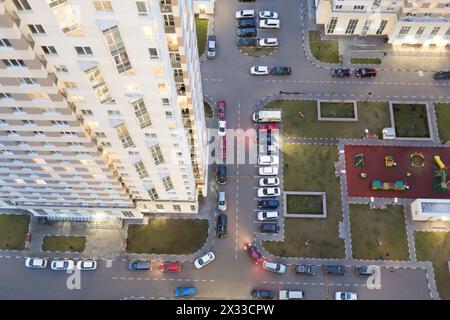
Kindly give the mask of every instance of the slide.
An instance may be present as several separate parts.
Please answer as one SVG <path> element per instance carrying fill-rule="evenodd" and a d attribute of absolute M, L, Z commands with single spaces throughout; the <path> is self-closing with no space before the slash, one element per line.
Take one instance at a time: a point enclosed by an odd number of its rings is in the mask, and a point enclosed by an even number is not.
<path fill-rule="evenodd" d="M 434 159 L 436 163 L 439 167 L 441 169 L 445 169 L 445 166 L 442 161 L 441 162 L 440 156 L 434 156 Z"/>

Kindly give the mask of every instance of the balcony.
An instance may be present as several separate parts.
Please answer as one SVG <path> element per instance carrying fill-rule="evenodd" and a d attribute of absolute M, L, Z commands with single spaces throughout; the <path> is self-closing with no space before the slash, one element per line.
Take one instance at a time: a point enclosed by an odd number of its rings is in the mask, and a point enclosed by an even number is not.
<path fill-rule="evenodd" d="M 171 13 L 172 11 L 172 6 L 167 4 L 161 4 L 160 6 L 162 14 L 163 13 Z"/>

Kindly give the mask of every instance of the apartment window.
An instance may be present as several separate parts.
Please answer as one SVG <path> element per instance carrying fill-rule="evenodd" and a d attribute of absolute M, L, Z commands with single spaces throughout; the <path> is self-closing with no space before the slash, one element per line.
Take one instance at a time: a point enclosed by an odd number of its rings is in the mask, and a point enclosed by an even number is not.
<path fill-rule="evenodd" d="M 404 26 L 400 29 L 399 34 L 400 35 L 404 35 L 408 34 L 411 28 L 410 26 Z"/>
<path fill-rule="evenodd" d="M 419 27 L 415 35 L 415 39 L 416 37 L 417 39 L 421 37 L 425 29 L 425 27 Z"/>
<path fill-rule="evenodd" d="M 159 210 L 164 210 L 164 206 L 159 204 L 156 204 L 156 209 Z"/>
<path fill-rule="evenodd" d="M 169 176 L 167 176 L 163 178 L 162 177 L 162 181 L 166 191 L 172 190 L 173 189 L 173 185 L 171 180 Z"/>
<path fill-rule="evenodd" d="M 449 27 L 446 32 L 444 36 L 446 38 L 444 39 L 449 39 L 450 37 L 450 27 Z"/>
<path fill-rule="evenodd" d="M 190 208 L 192 212 L 195 212 L 196 210 L 196 206 L 195 205 L 191 205 Z"/>
<path fill-rule="evenodd" d="M 101 142 L 101 145 L 104 147 L 112 147 L 111 143 L 107 142 Z"/>
<path fill-rule="evenodd" d="M 336 4 L 335 9 L 342 9 L 342 5 L 337 5 Z"/>
<path fill-rule="evenodd" d="M 411 16 L 414 16 L 415 18 L 416 14 L 416 13 L 409 12 L 405 15 L 409 17 Z"/>
<path fill-rule="evenodd" d="M 107 110 L 108 116 L 121 116 L 121 114 L 119 110 Z"/>
<path fill-rule="evenodd" d="M 23 120 L 24 125 L 36 125 L 35 121 L 33 120 Z"/>
<path fill-rule="evenodd" d="M 162 104 L 165 106 L 170 106 L 170 102 L 169 98 L 162 98 Z"/>
<path fill-rule="evenodd" d="M 26 10 L 32 10 L 31 7 L 27 1 L 28 0 L 13 0 L 14 3 L 18 11 Z"/>
<path fill-rule="evenodd" d="M 81 109 L 81 113 L 86 116 L 93 116 L 93 112 L 91 110 L 87 110 L 83 109 L 82 111 Z"/>
<path fill-rule="evenodd" d="M 0 93 L 0 100 L 5 99 L 12 99 L 12 95 L 9 93 Z"/>
<path fill-rule="evenodd" d="M 363 5 L 355 5 L 353 9 L 356 10 L 364 10 L 365 6 Z"/>
<path fill-rule="evenodd" d="M 146 169 L 142 161 L 137 161 L 139 162 L 134 163 L 134 166 L 141 180 L 142 179 L 149 176 Z"/>
<path fill-rule="evenodd" d="M 103 77 L 100 70 L 97 66 L 85 71 L 86 75 L 87 74 L 91 84 L 92 88 L 95 92 L 101 104 L 106 104 L 115 103 L 115 101 L 112 97 L 110 93 L 109 89 L 104 81 Z"/>
<path fill-rule="evenodd" d="M 137 119 L 141 129 L 149 126 L 153 123 L 151 121 L 144 102 L 142 98 L 132 103 L 133 108 Z"/>
<path fill-rule="evenodd" d="M 159 145 L 155 145 L 149 148 L 151 152 L 153 159 L 155 163 L 155 165 L 163 164 L 165 162 L 160 148 Z"/>
<path fill-rule="evenodd" d="M 0 47 L 12 47 L 12 46 L 9 40 L 5 38 L 1 39 L 0 40 Z"/>
<path fill-rule="evenodd" d="M 358 19 L 350 19 L 349 24 L 348 22 L 347 28 L 345 33 L 348 34 L 353 34 L 356 27 L 358 23 Z"/>
<path fill-rule="evenodd" d="M 18 83 L 22 85 L 29 85 L 38 84 L 38 82 L 36 78 L 29 78 L 25 77 L 27 78 L 17 78 Z"/>
<path fill-rule="evenodd" d="M 57 53 L 56 49 L 52 46 L 41 46 L 42 51 L 46 54 L 57 54 Z"/>
<path fill-rule="evenodd" d="M 179 205 L 173 205 L 173 208 L 175 212 L 181 212 L 181 206 Z"/>
<path fill-rule="evenodd" d="M 96 12 L 113 12 L 111 1 L 93 1 L 93 2 Z"/>
<path fill-rule="evenodd" d="M 184 83 L 176 83 L 177 93 L 178 95 L 182 95 L 182 96 L 186 94 L 186 88 Z"/>
<path fill-rule="evenodd" d="M 133 147 L 135 147 L 133 140 L 132 140 L 127 128 L 125 125 L 126 124 L 121 124 L 115 128 L 119 138 L 121 141 L 124 148 Z"/>
<path fill-rule="evenodd" d="M 373 5 L 375 7 L 379 7 L 380 5 L 381 0 L 374 0 Z"/>
<path fill-rule="evenodd" d="M 127 54 L 121 35 L 117 26 L 114 26 L 103 31 L 104 37 L 109 49 L 110 53 L 114 60 L 116 68 L 119 73 L 123 73 L 131 69 L 132 69 L 131 63 Z"/>
<path fill-rule="evenodd" d="M 75 82 L 69 81 L 64 81 L 63 83 L 65 87 L 65 88 L 70 89 L 76 89 L 78 88 Z"/>
<path fill-rule="evenodd" d="M 99 138 L 106 138 L 106 134 L 103 132 L 95 132 L 95 136 Z"/>
<path fill-rule="evenodd" d="M 149 48 L 150 59 L 159 59 L 158 52 L 156 48 Z"/>
<path fill-rule="evenodd" d="M 434 27 L 431 32 L 430 35 L 435 35 L 439 32 L 440 28 L 441 27 Z"/>
<path fill-rule="evenodd" d="M 137 1 L 136 4 L 139 16 L 147 16 L 149 15 L 149 11 L 145 2 L 141 1 Z"/>
<path fill-rule="evenodd" d="M 92 55 L 93 53 L 90 47 L 88 47 L 76 46 L 75 49 L 78 55 Z"/>
<path fill-rule="evenodd" d="M 29 24 L 28 27 L 31 32 L 31 33 L 36 34 L 45 34 L 45 31 L 41 24 Z"/>
<path fill-rule="evenodd" d="M 55 66 L 55 71 L 58 72 L 60 72 L 67 73 L 68 71 L 67 67 L 64 65 L 55 65 L 54 68 Z"/>
<path fill-rule="evenodd" d="M 39 130 L 38 131 L 34 131 L 32 132 L 36 135 L 44 135 L 44 132 Z"/>
<path fill-rule="evenodd" d="M 379 27 L 376 32 L 377 35 L 381 35 L 383 33 L 388 22 L 388 20 L 382 20 Z"/>
<path fill-rule="evenodd" d="M 165 114 L 166 118 L 171 119 L 173 118 L 173 113 L 170 111 L 165 111 Z"/>
<path fill-rule="evenodd" d="M 170 54 L 169 52 L 170 58 L 172 63 L 177 63 L 181 62 L 181 57 L 179 53 L 177 53 L 171 52 Z"/>
<path fill-rule="evenodd" d="M 171 5 L 172 4 L 171 0 L 160 0 L 160 4 L 163 5 Z"/>
<path fill-rule="evenodd" d="M 2 119 L 0 119 L 0 125 L 3 124 L 7 124 L 6 120 Z"/>
<path fill-rule="evenodd" d="M 158 200 L 159 198 L 158 194 L 155 189 L 156 188 L 150 188 L 148 191 L 148 193 L 152 201 Z"/>
<path fill-rule="evenodd" d="M 58 126 L 67 125 L 69 124 L 68 121 L 62 120 L 51 120 L 51 124 L 54 125 Z"/>
<path fill-rule="evenodd" d="M 327 33 L 331 34 L 334 33 L 334 32 L 338 19 L 337 17 L 332 17 L 330 20 L 330 21 L 327 27 Z"/>
<path fill-rule="evenodd" d="M 163 15 L 164 21 L 164 25 L 167 26 L 175 26 L 174 18 L 173 15 L 169 14 L 165 14 Z"/>
<path fill-rule="evenodd" d="M 433 13 L 424 13 L 424 17 L 430 17 L 432 14 Z"/>
<path fill-rule="evenodd" d="M 24 67 L 26 66 L 23 60 L 21 59 L 2 59 L 2 61 L 5 65 L 7 67 Z"/>
<path fill-rule="evenodd" d="M 174 77 L 183 77 L 183 73 L 182 69 L 176 68 L 173 69 L 174 73 Z"/>

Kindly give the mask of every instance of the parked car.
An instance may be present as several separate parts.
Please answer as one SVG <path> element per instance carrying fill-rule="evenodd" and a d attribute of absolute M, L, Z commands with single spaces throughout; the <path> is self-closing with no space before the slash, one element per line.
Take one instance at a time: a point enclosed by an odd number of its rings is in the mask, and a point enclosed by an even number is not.
<path fill-rule="evenodd" d="M 356 272 L 360 275 L 369 275 L 369 276 L 375 273 L 375 271 L 374 269 L 370 269 L 366 266 L 360 266 L 355 268 Z"/>
<path fill-rule="evenodd" d="M 151 261 L 147 261 L 133 260 L 128 263 L 128 269 L 131 270 L 152 270 L 152 265 Z"/>
<path fill-rule="evenodd" d="M 269 67 L 265 66 L 252 66 L 250 69 L 250 74 L 253 75 L 268 75 L 269 73 Z"/>
<path fill-rule="evenodd" d="M 280 20 L 276 19 L 262 19 L 261 21 L 260 19 L 259 27 L 262 29 L 279 29 L 280 27 Z"/>
<path fill-rule="evenodd" d="M 209 35 L 207 41 L 207 58 L 215 58 L 216 56 L 216 36 L 214 35 Z"/>
<path fill-rule="evenodd" d="M 255 0 L 237 0 L 240 2 L 255 2 Z"/>
<path fill-rule="evenodd" d="M 60 260 L 55 260 L 51 261 L 51 269 L 53 270 L 62 271 L 70 269 L 74 269 L 75 263 L 74 265 L 74 261 L 69 259 L 64 259 Z"/>
<path fill-rule="evenodd" d="M 251 292 L 251 297 L 255 299 L 273 299 L 274 297 L 274 292 L 270 290 L 260 289 L 253 289 Z"/>
<path fill-rule="evenodd" d="M 257 29 L 253 27 L 249 28 L 246 28 L 238 29 L 237 34 L 240 37 L 256 37 L 257 35 Z"/>
<path fill-rule="evenodd" d="M 438 71 L 440 72 L 436 72 L 433 77 L 436 80 L 446 80 L 450 79 L 450 71 Z"/>
<path fill-rule="evenodd" d="M 328 274 L 344 275 L 346 271 L 345 267 L 340 265 L 326 265 L 328 266 L 324 266 L 324 272 Z"/>
<path fill-rule="evenodd" d="M 350 69 L 346 68 L 333 68 L 331 72 L 332 77 L 339 78 L 346 77 L 350 77 L 351 74 Z"/>
<path fill-rule="evenodd" d="M 258 45 L 261 47 L 275 47 L 279 46 L 279 43 L 278 38 L 261 38 L 260 40 L 259 38 Z"/>
<path fill-rule="evenodd" d="M 256 38 L 239 38 L 237 42 L 237 46 L 240 47 L 256 47 L 258 44 L 258 42 Z"/>
<path fill-rule="evenodd" d="M 261 209 L 278 209 L 279 205 L 279 200 L 275 199 L 267 199 L 265 200 L 259 200 L 258 203 L 258 208 Z"/>
<path fill-rule="evenodd" d="M 280 66 L 276 66 L 271 69 L 271 74 L 274 75 L 290 75 L 291 73 L 291 69 L 290 67 Z"/>
<path fill-rule="evenodd" d="M 281 183 L 280 182 L 279 178 L 263 178 L 259 179 L 259 186 L 262 187 L 277 186 Z"/>
<path fill-rule="evenodd" d="M 259 264 L 262 260 L 263 262 L 263 258 L 261 254 L 257 249 L 255 244 L 253 243 L 249 243 L 244 246 L 244 250 L 248 253 L 255 263 L 255 264 Z"/>
<path fill-rule="evenodd" d="M 279 227 L 277 222 L 265 222 L 267 223 L 262 223 L 260 226 L 260 231 L 264 233 L 270 233 L 277 234 L 279 231 Z"/>
<path fill-rule="evenodd" d="M 25 266 L 29 268 L 46 268 L 47 266 L 48 261 L 46 259 L 40 258 L 27 258 L 25 262 Z"/>
<path fill-rule="evenodd" d="M 226 199 L 226 195 L 225 191 L 219 191 L 218 195 L 217 206 L 218 210 L 223 211 L 225 211 L 227 207 Z"/>
<path fill-rule="evenodd" d="M 93 260 L 79 260 L 81 261 L 77 261 L 76 266 L 77 269 L 83 271 L 91 271 L 96 270 L 97 266 L 97 261 Z"/>
<path fill-rule="evenodd" d="M 259 145 L 258 150 L 259 154 L 262 155 L 268 155 L 277 154 L 278 150 L 278 146 L 276 145 Z"/>
<path fill-rule="evenodd" d="M 224 214 L 220 214 L 217 216 L 216 227 L 216 237 L 219 238 L 225 238 L 227 234 L 227 216 Z"/>
<path fill-rule="evenodd" d="M 218 123 L 218 135 L 221 136 L 225 136 L 226 134 L 226 121 L 222 120 L 219 120 Z"/>
<path fill-rule="evenodd" d="M 275 220 L 279 218 L 279 215 L 277 211 L 260 211 L 258 212 L 257 213 L 257 220 L 261 221 L 274 220 Z"/>
<path fill-rule="evenodd" d="M 315 270 L 315 266 L 313 265 L 297 265 L 295 269 L 296 273 L 303 274 L 311 275 L 315 275 L 316 274 Z"/>
<path fill-rule="evenodd" d="M 335 299 L 338 300 L 357 300 L 357 295 L 356 293 L 348 292 L 336 292 L 335 295 Z"/>
<path fill-rule="evenodd" d="M 226 166 L 222 164 L 220 165 L 218 165 L 217 174 L 217 183 L 221 185 L 227 184 L 226 183 L 227 180 L 226 175 Z"/>
<path fill-rule="evenodd" d="M 276 187 L 265 187 L 263 188 L 259 188 L 257 191 L 258 198 L 259 197 L 275 197 L 280 196 L 281 190 L 280 192 L 280 188 Z"/>
<path fill-rule="evenodd" d="M 273 272 L 282 274 L 285 273 L 286 269 L 286 265 L 278 263 L 266 261 L 264 261 L 262 265 L 263 269 Z"/>
<path fill-rule="evenodd" d="M 240 10 L 242 11 L 237 11 L 235 14 L 236 19 L 250 18 L 254 18 L 255 16 L 255 10 Z"/>
<path fill-rule="evenodd" d="M 258 156 L 258 165 L 277 165 L 279 164 L 279 160 L 278 156 L 268 155 L 261 155 L 263 156 Z"/>
<path fill-rule="evenodd" d="M 181 271 L 182 263 L 180 262 L 172 262 L 168 261 L 170 262 L 165 262 L 161 263 L 161 272 L 165 273 L 168 272 L 179 272 Z"/>
<path fill-rule="evenodd" d="M 215 259 L 215 256 L 213 252 L 208 252 L 208 253 L 194 261 L 194 266 L 198 269 L 202 268 L 203 267 L 211 262 Z"/>
<path fill-rule="evenodd" d="M 304 291 L 300 290 L 279 290 L 279 299 L 282 300 L 302 300 L 304 297 Z"/>
<path fill-rule="evenodd" d="M 271 11 L 260 11 L 259 14 L 259 18 L 264 19 L 277 19 L 279 15 L 278 14 L 277 12 Z"/>
<path fill-rule="evenodd" d="M 252 18 L 246 18 L 244 19 L 239 19 L 236 24 L 237 27 L 240 28 L 246 28 L 255 27 L 257 26 L 257 22 L 256 19 Z"/>
<path fill-rule="evenodd" d="M 175 297 L 186 297 L 195 296 L 196 294 L 196 288 L 194 287 L 179 287 L 175 288 Z"/>
<path fill-rule="evenodd" d="M 356 69 L 355 72 L 356 77 L 363 78 L 367 78 L 365 77 L 371 78 L 375 77 L 377 73 L 376 70 L 377 69 L 369 68 L 358 68 L 360 69 Z"/>
<path fill-rule="evenodd" d="M 259 170 L 259 175 L 264 176 L 274 176 L 278 174 L 278 167 L 274 166 L 267 166 L 265 167 L 260 167 Z"/>
<path fill-rule="evenodd" d="M 219 101 L 217 104 L 217 115 L 218 119 L 222 120 L 225 119 L 225 101 Z"/>
<path fill-rule="evenodd" d="M 225 137 L 221 137 L 220 139 L 219 137 L 218 148 L 218 153 L 219 158 L 225 161 L 226 159 L 226 139 Z"/>

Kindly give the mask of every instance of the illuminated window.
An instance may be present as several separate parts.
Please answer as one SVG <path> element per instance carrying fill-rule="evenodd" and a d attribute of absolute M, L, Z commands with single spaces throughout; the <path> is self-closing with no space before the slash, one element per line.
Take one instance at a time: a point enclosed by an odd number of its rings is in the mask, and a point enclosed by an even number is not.
<path fill-rule="evenodd" d="M 147 39 L 151 39 L 155 38 L 155 34 L 154 29 L 152 26 L 143 26 L 142 28 L 144 35 L 145 38 Z"/>
<path fill-rule="evenodd" d="M 36 184 L 43 185 L 47 184 L 44 180 L 40 179 L 36 179 L 38 180 L 34 180 Z"/>
<path fill-rule="evenodd" d="M 19 184 L 23 184 L 26 182 L 22 179 L 14 179 L 15 183 Z"/>
<path fill-rule="evenodd" d="M 103 30 L 104 38 L 108 46 L 110 53 L 112 56 L 116 66 L 117 70 L 120 74 L 132 69 L 131 63 L 125 48 L 121 35 L 117 26 L 116 26 Z"/>
<path fill-rule="evenodd" d="M 165 93 L 166 91 L 166 87 L 167 87 L 165 83 L 158 83 L 158 89 L 160 93 Z"/>
<path fill-rule="evenodd" d="M 113 12 L 113 10 L 112 6 L 111 1 L 93 1 L 93 2 L 96 12 Z"/>

